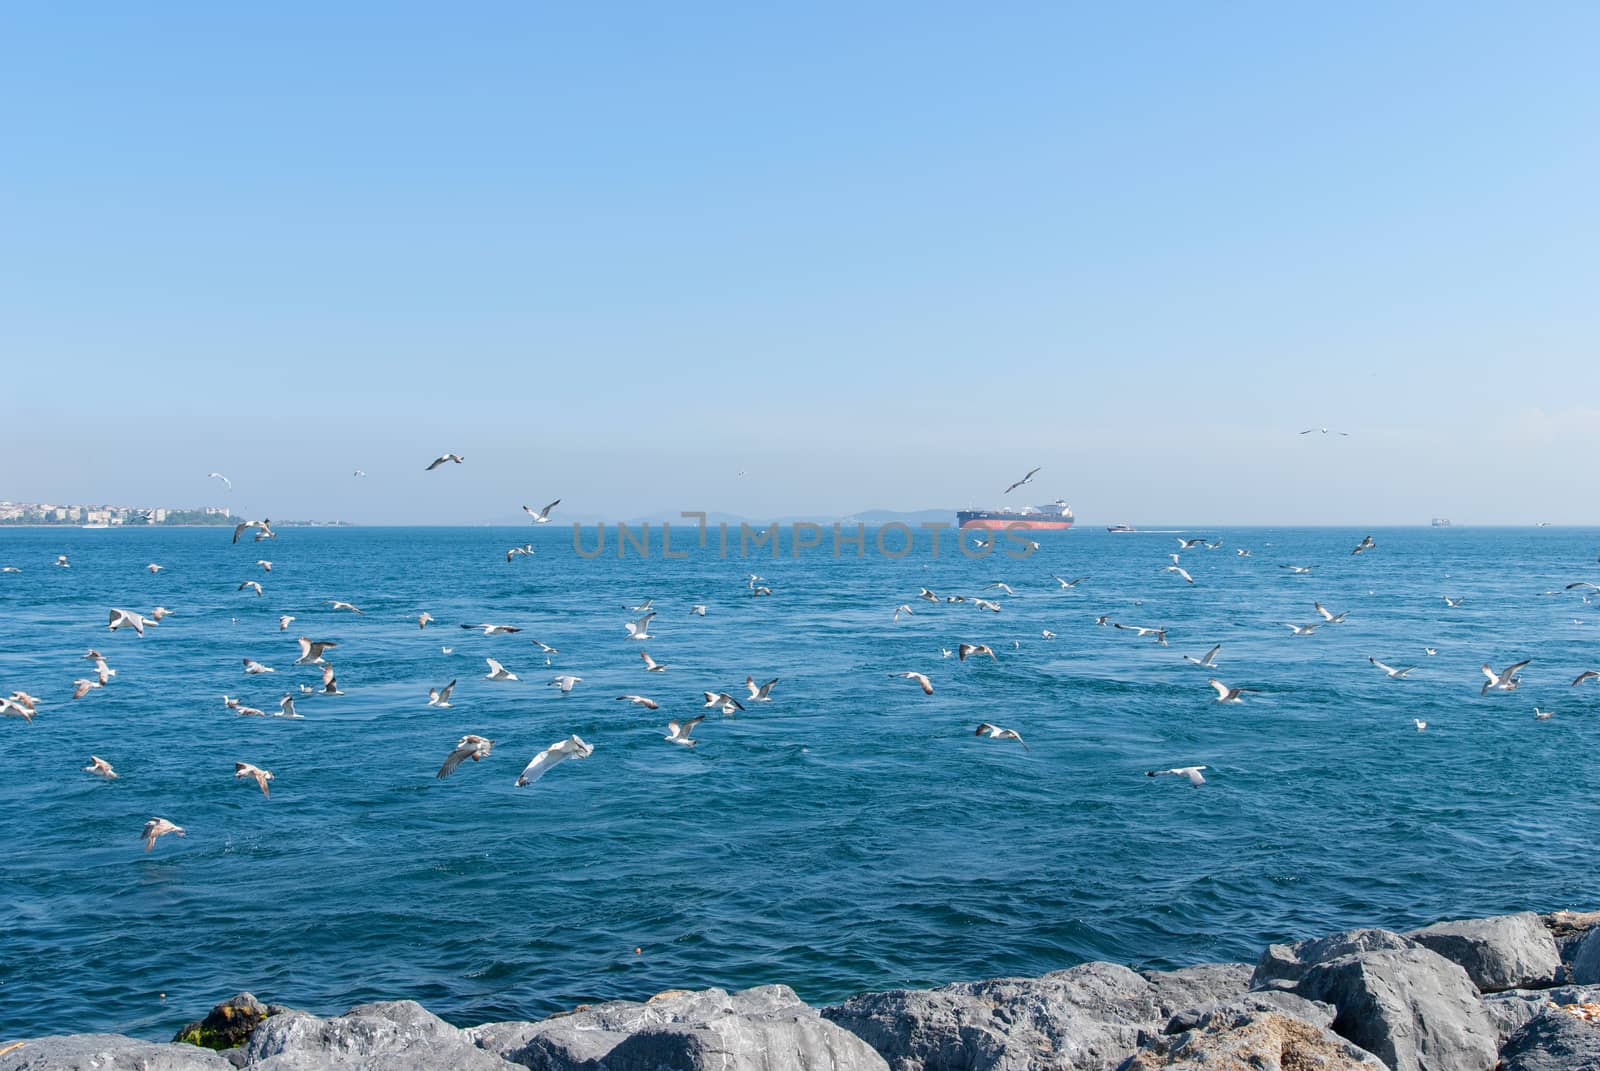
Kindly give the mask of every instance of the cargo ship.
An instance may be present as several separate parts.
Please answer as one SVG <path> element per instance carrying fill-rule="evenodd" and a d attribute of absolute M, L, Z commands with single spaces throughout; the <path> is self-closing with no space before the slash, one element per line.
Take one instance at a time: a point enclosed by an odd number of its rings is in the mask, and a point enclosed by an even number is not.
<path fill-rule="evenodd" d="M 1013 528 L 1023 530 L 1063 530 L 1071 528 L 1074 522 L 1074 516 L 1069 505 L 1061 499 L 1047 505 L 1022 507 L 1018 509 L 1005 508 L 996 510 L 970 509 L 957 511 L 958 528 L 1004 529 Z"/>

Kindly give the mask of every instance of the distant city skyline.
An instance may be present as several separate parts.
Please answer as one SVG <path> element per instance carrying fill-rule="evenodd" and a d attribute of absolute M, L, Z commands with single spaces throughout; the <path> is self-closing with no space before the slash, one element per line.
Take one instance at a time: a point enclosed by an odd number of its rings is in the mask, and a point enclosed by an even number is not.
<path fill-rule="evenodd" d="M 1600 145 L 1588 135 L 1600 106 L 1592 54 L 1600 8 L 1567 2 L 1540 7 L 1028 7 L 982 12 L 904 4 L 793 9 L 546 9 L 490 2 L 469 15 L 355 3 L 332 8 L 12 9 L 0 17 L 0 97 L 6 108 L 8 163 L 0 172 L 0 335 L 17 438 L 0 463 L 0 499 L 183 505 L 223 501 L 234 513 L 386 524 L 486 523 L 561 497 L 554 521 L 708 510 L 760 518 L 1068 500 L 1083 524 L 1514 524 L 1600 524 L 1590 462 L 1600 444 Z M 1002 488 L 1038 465 L 1036 482 L 1005 497 Z M 423 473 L 446 450 L 467 461 Z"/>

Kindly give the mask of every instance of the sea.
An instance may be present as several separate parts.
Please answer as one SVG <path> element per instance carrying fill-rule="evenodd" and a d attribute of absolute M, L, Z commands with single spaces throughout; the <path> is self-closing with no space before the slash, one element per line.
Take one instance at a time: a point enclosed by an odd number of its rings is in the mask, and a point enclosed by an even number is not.
<path fill-rule="evenodd" d="M 538 528 L 286 528 L 259 544 L 228 529 L 0 529 L 0 620 L 0 695 L 19 688 L 40 698 L 36 720 L 0 718 L 0 1038 L 102 1030 L 161 1040 L 235 991 L 324 1014 L 372 999 L 413 998 L 454 1023 L 537 1018 L 577 1004 L 685 988 L 786 983 L 815 1005 L 867 990 L 1046 972 L 1099 958 L 1148 969 L 1257 957 L 1266 944 L 1365 924 L 1402 929 L 1445 918 L 1600 906 L 1600 684 L 1569 682 L 1600 663 L 1600 609 L 1574 581 L 1600 581 L 1600 530 L 1563 528 L 1206 528 L 1114 534 L 1092 527 L 1038 535 L 1036 551 L 1004 538 L 983 557 L 968 536 L 923 530 L 797 548 L 790 529 L 759 545 L 684 530 L 628 542 L 556 524 Z M 594 747 L 525 788 L 514 783 L 533 754 L 574 733 Z M 298 694 L 322 684 L 317 666 L 295 666 L 298 636 L 329 641 L 341 696 Z M 776 680 L 770 700 L 727 715 L 704 707 L 705 690 L 745 697 L 745 679 Z M 467 733 L 493 739 L 493 753 L 441 780 L 435 772 Z M 160 604 L 172 614 L 143 634 L 106 629 L 111 607 L 146 613 Z M 1482 694 L 1482 667 L 1527 660 L 1517 691 Z M 117 671 L 108 685 L 70 699 L 92 647 Z M 272 713 L 287 690 L 303 718 L 239 717 L 223 696 Z M 703 714 L 690 749 L 664 741 L 667 722 Z M 236 760 L 272 770 L 271 797 L 233 775 Z M 144 851 L 140 829 L 154 815 L 185 828 Z M 1296 636 L 1285 625 L 1318 622 L 1315 601 L 1346 619 Z M 1205 785 L 1146 771 L 1204 764 Z M 1024 743 L 974 735 L 983 721 L 1018 731 Z M 1222 705 L 1207 678 L 1254 691 Z M 945 657 L 963 642 L 988 644 L 995 657 Z M 455 680 L 450 707 L 429 707 L 426 692 Z M 114 782 L 83 772 L 93 754 L 114 764 Z M 1096 623 L 1165 628 L 1167 643 Z M 523 629 L 494 637 L 459 627 L 488 621 Z M 568 696 L 547 682 L 558 673 L 582 678 Z M 623 626 L 654 609 L 642 642 Z M 927 673 L 935 692 L 925 694 L 900 671 Z M 488 681 L 486 657 L 520 678 Z M 1221 643 L 1214 669 L 1186 663 Z M 626 693 L 652 697 L 658 711 L 616 700 Z M 1414 671 L 1392 680 L 1367 659 Z M 1175 552 L 1194 583 L 1166 570 Z M 1180 537 L 1221 543 L 1179 551 Z M 246 676 L 245 658 L 276 671 Z M 668 668 L 646 673 L 641 650 Z"/>

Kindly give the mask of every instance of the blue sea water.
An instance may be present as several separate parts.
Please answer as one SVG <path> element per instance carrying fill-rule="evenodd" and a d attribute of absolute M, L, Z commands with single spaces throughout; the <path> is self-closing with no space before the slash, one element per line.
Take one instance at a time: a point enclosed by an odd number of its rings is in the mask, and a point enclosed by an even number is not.
<path fill-rule="evenodd" d="M 457 1023 L 540 1016 L 576 1003 L 688 987 L 789 983 L 813 1003 L 867 989 L 1040 972 L 1099 957 L 1143 967 L 1254 957 L 1266 942 L 1362 924 L 1404 927 L 1450 916 L 1596 905 L 1600 686 L 1568 683 L 1600 662 L 1600 610 L 1563 585 L 1600 576 L 1600 531 L 1568 529 L 1378 529 L 1376 550 L 1350 555 L 1365 530 L 1203 529 L 1226 545 L 1182 554 L 1195 585 L 1164 571 L 1174 534 L 1045 533 L 1032 557 L 972 559 L 923 539 L 902 559 L 822 547 L 773 560 L 695 549 L 688 557 L 575 554 L 569 527 L 546 529 L 284 529 L 274 542 L 229 544 L 229 530 L 0 530 L 0 582 L 0 687 L 41 697 L 37 721 L 0 720 L 0 1037 L 102 1029 L 161 1039 L 235 990 L 324 1013 L 374 998 L 415 998 Z M 284 690 L 321 681 L 314 667 L 293 667 L 296 635 L 331 640 L 342 696 L 301 698 L 302 721 L 235 717 L 223 694 L 272 711 Z M 693 751 L 662 742 L 668 718 L 700 714 L 703 689 L 743 692 L 745 676 L 780 679 L 771 702 L 703 722 Z M 513 782 L 534 752 L 574 732 L 596 748 L 524 789 Z M 442 781 L 433 774 L 460 735 L 494 738 L 494 754 Z M 147 612 L 159 603 L 175 613 L 143 637 L 105 629 L 110 606 Z M 1518 692 L 1482 697 L 1479 667 L 1533 658 Z M 69 699 L 91 645 L 119 672 L 109 687 Z M 916 599 L 919 587 L 999 599 L 1003 612 Z M 658 612 L 650 642 L 629 641 L 621 625 L 646 597 Z M 1169 629 L 1170 647 L 1094 624 L 1099 615 Z M 186 827 L 145 854 L 138 832 L 152 814 Z M 271 800 L 232 774 L 236 759 L 275 771 Z M 1282 626 L 1316 620 L 1314 599 L 1350 617 L 1302 638 Z M 1203 788 L 1144 771 L 1197 762 L 1209 767 Z M 1020 730 L 1029 747 L 972 736 L 984 719 Z M 1220 706 L 1205 681 L 1211 675 L 1260 693 Z M 941 658 L 962 640 L 991 644 L 998 661 Z M 507 621 L 527 631 L 487 638 L 458 624 Z M 428 708 L 425 691 L 459 679 L 450 709 Z M 1406 681 L 1389 681 L 1366 658 L 1419 667 Z M 81 772 L 93 752 L 116 765 L 113 783 Z M 521 675 L 518 682 L 483 681 L 486 655 Z M 911 669 L 933 677 L 934 696 L 888 673 Z M 545 683 L 557 671 L 584 678 L 568 698 Z M 1223 643 L 1214 672 L 1181 661 Z M 627 691 L 657 698 L 656 713 L 613 699 Z M 505 548 L 531 538 L 538 553 L 506 562 Z M 751 597 L 748 573 L 764 575 L 772 597 Z M 244 676 L 245 657 L 276 667 L 274 675 Z M 330 610 L 330 599 L 354 601 L 364 616 Z M 670 669 L 645 674 L 641 647 Z M 560 648 L 549 668 L 531 638 Z M 1064 591 L 1050 574 L 1091 579 Z"/>

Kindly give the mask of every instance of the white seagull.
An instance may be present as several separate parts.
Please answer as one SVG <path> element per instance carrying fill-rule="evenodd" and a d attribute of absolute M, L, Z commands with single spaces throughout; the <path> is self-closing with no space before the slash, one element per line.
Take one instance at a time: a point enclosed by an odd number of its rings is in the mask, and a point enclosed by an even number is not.
<path fill-rule="evenodd" d="M 626 701 L 636 705 L 639 705 L 651 710 L 659 709 L 659 703 L 645 696 L 634 694 L 627 694 L 615 697 L 617 701 Z"/>
<path fill-rule="evenodd" d="M 664 672 L 667 667 L 667 664 L 658 663 L 646 652 L 641 650 L 640 655 L 645 664 L 645 668 L 647 672 Z"/>
<path fill-rule="evenodd" d="M 243 660 L 244 671 L 246 674 L 257 675 L 261 674 L 274 673 L 275 669 L 245 657 Z"/>
<path fill-rule="evenodd" d="M 1027 744 L 1016 730 L 1002 727 L 985 722 L 979 724 L 974 732 L 975 736 L 987 737 L 991 739 L 1006 739 L 1015 740 L 1023 746 L 1025 750 L 1030 750 Z"/>
<path fill-rule="evenodd" d="M 235 761 L 235 779 L 253 778 L 265 797 L 270 799 L 270 792 L 268 783 L 274 779 L 273 773 L 247 762 Z"/>
<path fill-rule="evenodd" d="M 1016 488 L 1027 484 L 1031 482 L 1033 478 L 1040 469 L 1039 467 L 1035 467 L 1028 472 L 1024 477 L 1008 486 L 1002 494 L 1008 494 Z"/>
<path fill-rule="evenodd" d="M 903 671 L 887 675 L 892 678 L 902 678 L 912 680 L 918 683 L 925 695 L 932 695 L 934 690 L 930 680 L 926 675 L 913 671 Z"/>
<path fill-rule="evenodd" d="M 210 472 L 206 475 L 210 478 L 215 478 L 219 479 L 225 484 L 226 490 L 231 491 L 232 487 L 231 480 L 223 474 L 219 472 Z"/>
<path fill-rule="evenodd" d="M 461 737 L 454 749 L 449 753 L 436 774 L 436 778 L 444 778 L 453 773 L 462 762 L 469 759 L 475 763 L 491 754 L 494 741 L 475 734 L 468 734 Z"/>
<path fill-rule="evenodd" d="M 1394 668 L 1383 663 L 1370 656 L 1367 661 L 1381 670 L 1391 679 L 1404 679 L 1415 667 Z"/>
<path fill-rule="evenodd" d="M 517 787 L 521 787 L 534 783 L 558 763 L 568 759 L 584 759 L 593 753 L 593 747 L 585 742 L 576 734 L 551 745 L 534 756 L 520 774 L 516 782 Z"/>
<path fill-rule="evenodd" d="M 1195 582 L 1190 574 L 1184 569 L 1176 564 L 1165 567 L 1163 571 L 1176 573 L 1189 584 L 1194 584 Z"/>
<path fill-rule="evenodd" d="M 749 692 L 748 699 L 753 702 L 771 702 L 770 691 L 780 680 L 776 678 L 770 680 L 759 686 L 754 682 L 753 676 L 747 676 L 746 685 Z"/>
<path fill-rule="evenodd" d="M 1331 624 L 1341 623 L 1348 616 L 1349 610 L 1336 614 L 1333 613 L 1327 609 L 1318 601 L 1314 601 L 1314 607 L 1319 614 L 1323 617 L 1325 621 Z"/>
<path fill-rule="evenodd" d="M 655 616 L 657 612 L 651 611 L 636 621 L 624 623 L 629 639 L 638 640 L 644 640 L 654 638 L 647 631 L 650 620 Z"/>
<path fill-rule="evenodd" d="M 447 709 L 451 705 L 449 701 L 451 693 L 457 682 L 453 680 L 442 688 L 429 688 L 428 693 L 428 705 Z"/>
<path fill-rule="evenodd" d="M 1320 627 L 1321 622 L 1316 622 L 1306 625 L 1297 625 L 1286 623 L 1283 626 L 1290 629 L 1292 634 L 1298 636 L 1308 636 L 1313 634 L 1319 626 Z"/>
<path fill-rule="evenodd" d="M 236 590 L 242 591 L 248 588 L 253 589 L 258 597 L 263 596 L 263 587 L 261 583 L 251 580 L 247 580 L 239 584 Z"/>
<path fill-rule="evenodd" d="M 490 671 L 483 679 L 500 681 L 507 680 L 518 680 L 517 675 L 507 670 L 498 662 L 490 657 L 485 659 Z"/>
<path fill-rule="evenodd" d="M 1480 696 L 1491 690 L 1504 691 L 1514 691 L 1520 683 L 1517 673 L 1531 662 L 1531 658 L 1511 665 L 1504 670 L 1497 674 L 1485 663 L 1481 668 L 1483 673 L 1488 679 L 1480 691 Z"/>
<path fill-rule="evenodd" d="M 564 696 L 571 692 L 576 683 L 582 682 L 583 678 L 572 675 L 558 675 L 547 682 L 547 686 L 557 686 Z"/>
<path fill-rule="evenodd" d="M 339 645 L 334 641 L 313 641 L 306 637 L 299 637 L 297 641 L 300 647 L 301 653 L 300 657 L 295 661 L 294 665 L 311 664 L 319 664 L 324 662 L 323 653 L 327 650 Z"/>
<path fill-rule="evenodd" d="M 1209 768 L 1204 765 L 1198 765 L 1162 770 L 1152 770 L 1146 772 L 1146 776 L 1153 778 L 1166 775 L 1173 775 L 1186 777 L 1192 786 L 1197 788 L 1206 783 L 1201 771 Z"/>
<path fill-rule="evenodd" d="M 1182 656 L 1185 661 L 1195 665 L 1210 668 L 1214 668 L 1216 664 L 1215 658 L 1220 650 L 1221 644 L 1214 646 L 1203 655 L 1198 658 L 1188 655 Z"/>
<path fill-rule="evenodd" d="M 136 613 L 119 609 L 110 609 L 108 630 L 115 631 L 124 627 L 131 627 L 138 635 L 143 636 L 146 625 L 152 627 L 157 623 Z"/>
<path fill-rule="evenodd" d="M 549 522 L 549 517 L 550 511 L 562 501 L 559 499 L 553 501 L 539 510 L 535 510 L 529 506 L 525 505 L 522 507 L 525 512 L 529 514 L 535 524 L 544 524 Z"/>
<path fill-rule="evenodd" d="M 707 708 L 718 707 L 723 714 L 732 714 L 734 710 L 742 710 L 746 708 L 726 692 L 715 693 L 708 691 L 704 691 L 705 702 L 703 705 Z"/>
<path fill-rule="evenodd" d="M 969 656 L 988 655 L 992 660 L 997 661 L 995 654 L 987 644 L 972 644 L 963 642 L 958 645 L 958 660 L 964 662 Z"/>
<path fill-rule="evenodd" d="M 152 817 L 144 825 L 141 837 L 144 841 L 144 848 L 146 852 L 152 850 L 157 839 L 162 836 L 170 833 L 182 837 L 186 836 L 185 829 L 164 818 Z"/>
<path fill-rule="evenodd" d="M 480 624 L 460 624 L 461 629 L 482 631 L 484 635 L 489 636 L 515 633 L 523 630 L 519 627 L 500 624 L 484 623 Z"/>
<path fill-rule="evenodd" d="M 460 464 L 464 461 L 464 457 L 454 453 L 446 453 L 433 460 L 425 469 L 425 471 L 431 471 L 448 462 Z"/>
<path fill-rule="evenodd" d="M 1216 703 L 1241 703 L 1243 694 L 1257 694 L 1257 690 L 1231 687 L 1214 678 L 1209 678 L 1208 683 L 1218 694 Z"/>
<path fill-rule="evenodd" d="M 705 719 L 705 715 L 701 715 L 682 721 L 672 721 L 667 725 L 668 735 L 664 739 L 669 742 L 692 748 L 698 742 L 690 738 L 693 728 Z"/>

